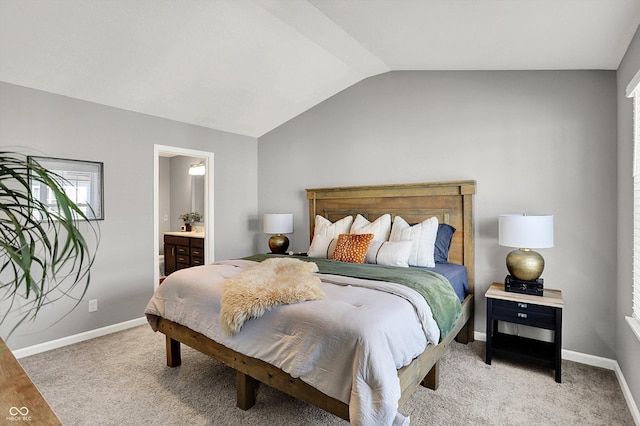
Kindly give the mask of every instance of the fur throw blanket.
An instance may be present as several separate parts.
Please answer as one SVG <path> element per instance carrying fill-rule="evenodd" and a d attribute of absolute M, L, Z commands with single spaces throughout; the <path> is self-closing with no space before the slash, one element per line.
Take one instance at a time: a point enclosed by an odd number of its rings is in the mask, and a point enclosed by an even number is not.
<path fill-rule="evenodd" d="M 321 299 L 325 295 L 320 289 L 321 279 L 311 274 L 318 271 L 317 265 L 311 262 L 307 262 L 292 258 L 271 258 L 241 272 L 225 281 L 221 303 L 220 319 L 223 329 L 227 335 L 232 336 L 238 333 L 246 321 L 252 318 L 258 318 L 273 307 L 282 304 L 290 304 L 307 300 Z"/>

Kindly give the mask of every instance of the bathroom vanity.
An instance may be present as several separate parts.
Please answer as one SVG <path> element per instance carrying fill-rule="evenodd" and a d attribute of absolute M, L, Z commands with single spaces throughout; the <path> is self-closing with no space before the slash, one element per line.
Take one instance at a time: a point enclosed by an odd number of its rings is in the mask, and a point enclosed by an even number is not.
<path fill-rule="evenodd" d="M 165 277 L 177 270 L 194 266 L 202 265 L 204 262 L 204 232 L 166 232 L 164 235 L 164 259 Z"/>

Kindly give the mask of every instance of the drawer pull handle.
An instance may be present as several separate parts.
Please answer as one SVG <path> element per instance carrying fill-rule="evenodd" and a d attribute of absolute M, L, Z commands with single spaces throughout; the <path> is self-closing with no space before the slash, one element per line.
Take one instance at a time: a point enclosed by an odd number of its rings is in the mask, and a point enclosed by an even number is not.
<path fill-rule="evenodd" d="M 518 307 L 523 309 L 527 309 L 528 305 L 529 304 L 523 303 L 518 303 Z"/>
<path fill-rule="evenodd" d="M 526 313 L 522 313 L 518 312 L 518 317 L 521 318 L 527 318 L 527 314 Z"/>

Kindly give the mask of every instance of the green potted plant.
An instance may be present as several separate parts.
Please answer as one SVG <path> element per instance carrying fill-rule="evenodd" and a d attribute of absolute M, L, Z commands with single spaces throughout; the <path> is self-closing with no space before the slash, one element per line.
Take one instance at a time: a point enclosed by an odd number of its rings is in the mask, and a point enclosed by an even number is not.
<path fill-rule="evenodd" d="M 185 213 L 179 216 L 179 219 L 183 220 L 183 221 L 185 225 L 185 230 L 187 231 L 191 231 L 194 222 L 198 222 L 202 219 L 200 213 L 196 212 L 191 212 L 189 213 Z"/>
<path fill-rule="evenodd" d="M 76 298 L 74 308 L 80 303 L 88 288 L 90 281 L 90 270 L 95 258 L 95 250 L 99 240 L 98 229 L 64 191 L 63 177 L 44 168 L 25 155 L 13 152 L 0 151 L 0 299 L 3 309 L 0 313 L 0 326 L 11 315 L 17 315 L 17 323 L 9 330 L 9 335 L 26 320 L 33 320 L 43 307 L 65 297 Z M 49 198 L 45 204 L 33 192 L 34 182 L 49 189 Z"/>

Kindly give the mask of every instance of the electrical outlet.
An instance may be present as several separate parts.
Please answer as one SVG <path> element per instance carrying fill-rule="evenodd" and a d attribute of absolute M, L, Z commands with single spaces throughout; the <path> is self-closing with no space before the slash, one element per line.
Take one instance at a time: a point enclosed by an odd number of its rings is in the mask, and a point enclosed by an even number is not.
<path fill-rule="evenodd" d="M 96 299 L 91 299 L 93 300 L 89 300 L 89 312 L 96 312 L 98 309 L 98 300 Z"/>

